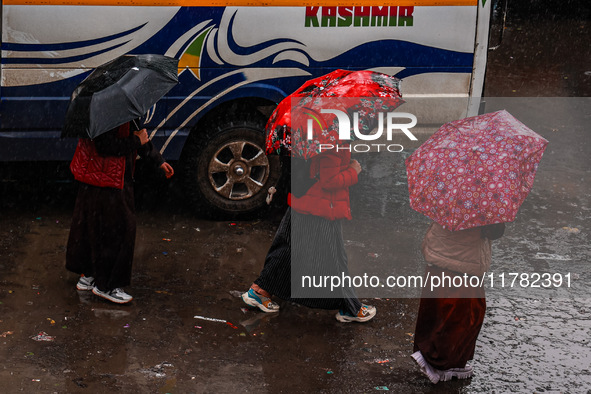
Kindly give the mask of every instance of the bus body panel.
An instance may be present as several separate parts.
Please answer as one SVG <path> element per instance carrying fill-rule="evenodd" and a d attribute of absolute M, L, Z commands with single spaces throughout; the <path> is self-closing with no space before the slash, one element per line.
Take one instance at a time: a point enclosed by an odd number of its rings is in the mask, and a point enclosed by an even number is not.
<path fill-rule="evenodd" d="M 405 112 L 413 111 L 424 124 L 435 124 L 466 112 L 466 104 L 460 104 L 452 113 L 447 109 L 441 112 L 413 103 L 413 98 L 449 96 L 469 99 L 475 75 L 484 75 L 483 65 L 474 70 L 477 20 L 480 6 L 475 2 L 470 6 L 361 7 L 197 7 L 4 5 L 2 11 L 2 54 L 0 120 L 0 160 L 70 160 L 75 142 L 59 139 L 71 91 L 97 66 L 124 54 L 161 53 L 179 59 L 179 84 L 160 100 L 146 117 L 146 124 L 155 143 L 169 160 L 179 158 L 188 135 L 210 110 L 225 102 L 249 98 L 277 103 L 307 80 L 337 69 L 370 69 L 395 75 L 402 79 L 402 93 L 407 102 Z"/>

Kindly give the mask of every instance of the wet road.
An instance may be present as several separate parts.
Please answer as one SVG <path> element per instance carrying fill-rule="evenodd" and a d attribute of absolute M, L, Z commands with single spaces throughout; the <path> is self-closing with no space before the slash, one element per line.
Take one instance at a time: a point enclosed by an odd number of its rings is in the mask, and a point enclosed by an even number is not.
<path fill-rule="evenodd" d="M 365 393 L 386 390 L 399 393 L 569 392 L 584 393 L 591 389 L 590 259 L 591 205 L 590 197 L 591 147 L 588 137 L 590 99 L 512 99 L 521 96 L 589 96 L 589 77 L 574 53 L 560 52 L 561 62 L 552 62 L 544 55 L 553 48 L 539 43 L 545 26 L 520 23 L 509 26 L 505 38 L 514 42 L 490 53 L 486 95 L 507 98 L 487 99 L 487 112 L 503 108 L 550 141 L 533 187 L 517 218 L 493 249 L 493 273 L 570 273 L 571 285 L 544 289 L 522 287 L 487 289 L 488 309 L 474 359 L 475 376 L 471 380 L 429 384 L 410 359 L 418 301 L 410 292 L 401 296 L 360 290 L 361 297 L 378 308 L 377 318 L 366 324 L 338 324 L 333 312 L 313 310 L 282 302 L 280 314 L 270 315 L 246 309 L 235 293 L 246 289 L 258 273 L 282 212 L 273 212 L 262 219 L 242 222 L 210 221 L 192 217 L 180 206 L 168 203 L 178 197 L 159 184 L 156 190 L 139 187 L 138 225 L 131 305 L 116 306 L 73 288 L 77 278 L 64 270 L 64 253 L 75 192 L 70 184 L 46 183 L 33 176 L 25 183 L 4 177 L 0 221 L 0 380 L 3 392 L 148 392 L 152 393 L 223 392 L 285 392 Z M 352 196 L 354 219 L 343 227 L 353 275 L 365 272 L 421 274 L 424 266 L 418 248 L 428 221 L 408 207 L 403 160 L 417 147 L 406 143 L 404 152 L 387 156 L 368 154 L 358 156 L 365 170 Z M 564 24 L 555 28 L 567 38 L 579 33 L 581 24 Z M 525 69 L 535 56 L 542 65 Z M 228 323 L 198 319 L 194 316 L 224 320 Z"/>
<path fill-rule="evenodd" d="M 275 228 L 272 222 L 212 222 L 177 217 L 166 210 L 139 214 L 136 261 L 131 292 L 136 297 L 131 305 L 118 306 L 105 302 L 86 292 L 75 292 L 76 277 L 63 270 L 64 250 L 70 214 L 64 210 L 47 207 L 44 213 L 14 212 L 3 218 L 3 229 L 13 229 L 15 242 L 4 241 L 9 250 L 3 251 L 0 338 L 3 363 L 0 378 L 8 392 L 102 392 L 114 390 L 127 392 L 341 392 L 343 383 L 357 382 L 360 386 L 343 390 L 354 392 L 369 390 L 371 385 L 395 387 L 413 369 L 406 355 L 413 339 L 408 334 L 413 323 L 416 302 L 373 300 L 380 311 L 380 323 L 363 325 L 344 325 L 334 320 L 334 312 L 313 310 L 284 303 L 280 315 L 268 315 L 246 309 L 234 291 L 246 289 L 257 273 Z M 416 372 L 412 378 L 418 388 L 428 386 Z M 229 324 L 198 319 L 193 316 L 227 320 Z M 34 340 L 42 331 L 49 337 L 47 341 Z"/>
<path fill-rule="evenodd" d="M 282 302 L 279 315 L 269 315 L 246 309 L 235 292 L 245 290 L 258 273 L 281 213 L 275 211 L 268 219 L 239 222 L 208 221 L 188 216 L 182 208 L 166 206 L 159 197 L 140 198 L 135 263 L 131 293 L 136 297 L 131 305 L 118 306 L 73 289 L 77 278 L 64 270 L 64 255 L 74 192 L 67 185 L 44 189 L 50 195 L 62 193 L 61 203 L 40 198 L 3 200 L 0 296 L 0 356 L 3 360 L 0 378 L 8 392 L 196 392 L 371 392 L 384 387 L 395 392 L 483 393 L 488 392 L 586 392 L 591 385 L 589 341 L 591 335 L 590 310 L 591 277 L 588 272 L 591 205 L 588 189 L 590 170 L 591 144 L 580 139 L 590 117 L 576 116 L 591 107 L 589 100 L 559 99 L 500 100 L 500 104 L 551 141 L 541 163 L 532 193 L 493 251 L 493 273 L 571 273 L 572 288 L 540 289 L 529 288 L 487 289 L 488 310 L 473 362 L 476 372 L 471 380 L 449 382 L 432 386 L 420 374 L 410 358 L 418 300 L 410 292 L 395 297 L 359 288 L 360 295 L 378 308 L 377 318 L 366 324 L 338 324 L 333 312 L 313 310 Z M 352 197 L 355 219 L 343 226 L 352 274 L 421 274 L 424 266 L 419 254 L 419 243 L 429 221 L 408 208 L 403 161 L 413 148 L 396 155 L 359 155 L 366 172 Z M 42 332 L 51 338 L 47 341 L 33 340 Z M 229 323 L 198 319 L 194 316 L 225 320 Z M 547 110 L 540 116 L 539 106 Z"/>

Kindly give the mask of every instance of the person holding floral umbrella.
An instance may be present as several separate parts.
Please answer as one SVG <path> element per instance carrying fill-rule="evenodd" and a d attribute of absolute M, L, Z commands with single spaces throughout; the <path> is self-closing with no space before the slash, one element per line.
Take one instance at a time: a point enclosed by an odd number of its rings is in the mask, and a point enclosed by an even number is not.
<path fill-rule="evenodd" d="M 490 269 L 492 254 L 491 241 L 500 238 L 505 230 L 505 223 L 514 220 L 518 210 L 532 187 L 537 167 L 548 142 L 505 111 L 497 112 L 463 119 L 445 124 L 406 160 L 411 207 L 432 219 L 422 244 L 422 252 L 426 262 L 425 278 L 440 278 L 443 285 L 434 288 L 424 287 L 416 323 L 413 358 L 432 383 L 454 379 L 464 379 L 472 376 L 473 368 L 466 363 L 473 358 L 477 339 L 485 316 L 486 306 L 484 287 L 460 279 L 467 276 L 481 278 Z M 442 281 L 447 276 L 448 282 Z"/>
<path fill-rule="evenodd" d="M 334 101 L 344 111 L 356 111 L 371 98 L 376 98 L 385 109 L 393 109 L 403 103 L 398 88 L 399 80 L 388 75 L 367 71 L 357 71 L 336 70 L 331 73 L 309 81 L 281 102 L 271 116 L 267 125 L 267 153 L 291 156 L 291 190 L 288 209 L 278 229 L 260 274 L 249 290 L 242 295 L 244 302 L 267 312 L 277 312 L 280 306 L 271 300 L 272 295 L 310 307 L 337 310 L 336 319 L 341 322 L 367 322 L 377 314 L 375 307 L 362 304 L 351 287 L 343 286 L 328 294 L 326 288 L 316 292 L 303 288 L 300 281 L 305 275 L 320 277 L 348 275 L 348 263 L 342 233 L 341 220 L 352 219 L 349 198 L 349 188 L 357 183 L 361 167 L 358 161 L 351 158 L 350 141 L 339 141 L 338 131 L 331 119 L 327 121 L 320 116 L 320 108 L 325 99 L 347 97 L 351 100 Z M 321 130 L 309 138 L 305 130 L 306 120 L 310 115 L 320 124 Z M 358 129 L 370 132 L 370 113 L 366 110 L 367 117 L 358 120 Z M 325 142 L 332 142 L 333 148 L 322 150 L 321 145 Z"/>

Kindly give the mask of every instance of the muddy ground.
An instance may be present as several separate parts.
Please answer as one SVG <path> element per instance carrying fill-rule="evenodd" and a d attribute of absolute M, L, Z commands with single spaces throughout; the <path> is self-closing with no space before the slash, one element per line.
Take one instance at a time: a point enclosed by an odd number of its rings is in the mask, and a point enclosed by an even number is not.
<path fill-rule="evenodd" d="M 139 212 L 137 243 L 133 281 L 130 291 L 135 298 L 131 305 L 113 305 L 89 293 L 75 291 L 76 276 L 64 270 L 64 246 L 68 236 L 70 213 L 64 209 L 44 205 L 38 212 L 13 210 L 2 219 L 2 289 L 0 294 L 2 363 L 1 380 L 9 392 L 110 392 L 268 392 L 363 391 L 371 389 L 370 385 L 395 388 L 398 382 L 408 385 L 409 374 L 419 389 L 428 387 L 407 358 L 410 349 L 417 300 L 370 300 L 379 309 L 379 319 L 367 324 L 341 324 L 334 319 L 334 311 L 317 311 L 282 302 L 280 314 L 265 314 L 246 308 L 234 292 L 245 290 L 258 273 L 276 226 L 276 221 L 219 222 L 188 218 L 165 211 Z M 226 320 L 229 324 L 195 319 L 195 315 Z M 48 341 L 36 341 L 31 338 L 43 332 L 52 338 Z"/>

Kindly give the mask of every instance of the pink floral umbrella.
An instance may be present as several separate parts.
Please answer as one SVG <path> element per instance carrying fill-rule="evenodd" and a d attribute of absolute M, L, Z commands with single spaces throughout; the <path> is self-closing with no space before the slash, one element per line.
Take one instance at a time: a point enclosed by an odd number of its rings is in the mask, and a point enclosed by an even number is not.
<path fill-rule="evenodd" d="M 406 161 L 410 203 L 412 208 L 437 222 L 445 228 L 452 231 L 461 230 L 484 225 L 513 221 L 519 208 L 532 188 L 537 168 L 548 142 L 516 119 L 505 110 L 495 112 L 446 123 L 414 152 Z"/>

